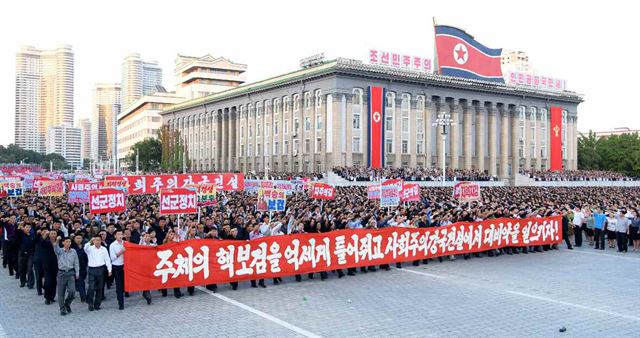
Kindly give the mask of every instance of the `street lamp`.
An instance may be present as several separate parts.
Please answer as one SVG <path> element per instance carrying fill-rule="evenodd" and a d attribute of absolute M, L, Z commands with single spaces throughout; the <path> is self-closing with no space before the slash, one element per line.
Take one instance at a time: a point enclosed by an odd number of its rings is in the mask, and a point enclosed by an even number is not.
<path fill-rule="evenodd" d="M 442 160 L 442 186 L 445 186 L 446 176 L 446 161 L 445 163 L 446 155 L 446 139 L 448 131 L 448 127 L 456 124 L 451 118 L 450 114 L 445 112 L 441 112 L 436 119 L 432 124 L 432 126 L 437 127 L 439 126 L 443 128 L 441 130 L 443 151 Z"/>
<path fill-rule="evenodd" d="M 27 158 L 29 157 L 22 159 L 20 162 L 21 165 L 23 165 L 25 160 L 29 159 Z"/>

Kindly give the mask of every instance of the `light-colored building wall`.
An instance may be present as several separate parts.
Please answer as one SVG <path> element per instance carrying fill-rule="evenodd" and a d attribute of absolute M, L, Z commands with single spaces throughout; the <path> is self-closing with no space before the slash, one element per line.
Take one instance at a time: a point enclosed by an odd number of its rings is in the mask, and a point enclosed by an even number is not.
<path fill-rule="evenodd" d="M 122 63 L 122 108 L 126 108 L 131 104 L 143 96 L 152 94 L 157 91 L 157 86 L 162 86 L 162 70 L 159 66 L 157 61 L 145 61 L 141 59 L 140 54 L 133 53 L 126 56 Z"/>
<path fill-rule="evenodd" d="M 82 129 L 76 128 L 69 125 L 60 125 L 49 128 L 47 133 L 46 152 L 59 154 L 65 158 L 67 164 L 76 168 L 82 167 L 81 148 Z"/>
<path fill-rule="evenodd" d="M 226 90 L 235 87 L 244 83 L 245 79 L 243 74 L 246 70 L 247 66 L 243 64 L 235 63 L 223 57 L 214 57 L 208 54 L 201 57 L 197 57 L 180 55 L 176 57 L 174 74 L 176 87 L 176 94 L 187 99 L 192 99 L 201 97 Z"/>
<path fill-rule="evenodd" d="M 100 83 L 95 85 L 94 94 L 94 103 L 91 123 L 92 133 L 92 140 L 91 144 L 92 154 L 93 161 L 115 161 L 117 152 L 116 141 L 117 143 L 117 116 L 121 110 L 121 87 L 119 83 Z"/>
<path fill-rule="evenodd" d="M 81 159 L 83 165 L 85 159 L 90 159 L 92 155 L 91 146 L 91 121 L 89 118 L 85 118 L 78 121 L 77 128 L 81 128 Z"/>

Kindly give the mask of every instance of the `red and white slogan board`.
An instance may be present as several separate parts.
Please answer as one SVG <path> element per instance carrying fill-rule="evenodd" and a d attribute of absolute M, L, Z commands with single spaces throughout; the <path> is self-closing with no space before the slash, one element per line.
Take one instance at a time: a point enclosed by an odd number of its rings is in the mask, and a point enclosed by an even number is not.
<path fill-rule="evenodd" d="M 124 191 L 128 191 L 129 185 L 128 181 L 122 178 L 123 177 L 116 178 L 112 178 L 99 182 L 99 188 L 119 188 L 119 189 Z"/>
<path fill-rule="evenodd" d="M 99 188 L 99 182 L 79 182 L 75 181 L 77 182 L 72 182 L 68 183 L 68 203 L 85 203 L 89 202 L 89 191 L 94 190 Z"/>
<path fill-rule="evenodd" d="M 177 188 L 173 189 L 164 189 L 159 192 L 160 206 L 160 215 L 175 214 L 190 214 L 198 212 L 198 204 L 197 206 L 198 198 L 197 192 L 195 189 L 183 188 Z"/>
<path fill-rule="evenodd" d="M 453 191 L 453 197 L 457 199 L 462 202 L 469 202 L 479 200 L 481 199 L 481 194 L 480 185 L 476 183 L 470 182 L 460 182 L 455 185 Z"/>
<path fill-rule="evenodd" d="M 456 254 L 471 253 L 506 247 L 533 246 L 555 244 L 562 240 L 561 215 L 545 218 L 513 219 L 498 219 L 469 223 L 462 222 L 435 228 L 406 228 L 392 227 L 375 230 L 341 230 L 324 233 L 314 233 L 264 237 L 250 241 L 209 240 L 197 239 L 163 245 L 157 247 L 143 246 L 125 242 L 124 266 L 125 270 L 125 288 L 127 292 L 224 283 L 235 281 L 261 279 L 332 270 L 416 260 Z"/>
<path fill-rule="evenodd" d="M 369 109 L 368 118 L 369 127 L 367 148 L 368 152 L 368 166 L 374 168 L 380 168 L 384 166 L 384 134 L 385 112 L 385 105 L 384 103 L 385 91 L 382 87 L 376 86 L 370 86 L 368 96 L 369 100 L 368 105 Z"/>
<path fill-rule="evenodd" d="M 335 192 L 335 188 L 332 186 L 328 184 L 324 183 L 313 183 L 311 190 L 311 196 L 313 199 L 332 200 L 334 199 Z"/>
<path fill-rule="evenodd" d="M 158 194 L 161 189 L 167 189 L 182 188 L 190 186 L 211 183 L 215 185 L 217 191 L 240 191 L 244 190 L 244 175 L 241 173 L 196 173 L 192 174 L 177 174 L 171 175 L 167 174 L 157 175 L 143 175 L 123 176 L 109 175 L 104 180 L 117 180 L 122 179 L 126 181 L 128 185 L 128 193 L 131 195 L 154 194 Z"/>
<path fill-rule="evenodd" d="M 404 183 L 401 195 L 401 201 L 403 202 L 407 202 L 420 201 L 420 188 L 419 184 L 415 183 Z"/>
<path fill-rule="evenodd" d="M 367 187 L 367 198 L 370 199 L 380 199 L 380 184 L 375 184 Z"/>
<path fill-rule="evenodd" d="M 124 190 L 113 188 L 106 188 L 89 191 L 89 206 L 91 214 L 100 214 L 114 212 L 122 212 L 126 210 L 126 196 Z"/>
<path fill-rule="evenodd" d="M 49 181 L 53 180 L 51 178 L 43 176 L 39 176 L 41 177 L 35 177 L 33 181 L 33 189 L 35 190 L 39 189 L 43 182 Z"/>
<path fill-rule="evenodd" d="M 65 189 L 65 185 L 63 180 L 51 180 L 49 181 L 42 181 L 39 185 L 38 192 L 38 196 L 43 197 L 59 197 L 64 195 Z"/>
<path fill-rule="evenodd" d="M 562 161 L 563 154 L 562 153 L 562 107 L 556 106 L 552 106 L 550 109 L 550 120 L 551 124 L 550 129 L 550 171 L 558 171 L 563 169 Z"/>

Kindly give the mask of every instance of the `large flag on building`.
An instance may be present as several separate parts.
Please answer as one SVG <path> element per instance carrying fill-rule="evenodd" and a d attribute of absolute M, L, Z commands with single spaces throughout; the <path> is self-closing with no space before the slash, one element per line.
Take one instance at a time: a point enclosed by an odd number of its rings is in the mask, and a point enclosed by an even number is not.
<path fill-rule="evenodd" d="M 384 166 L 384 132 L 385 110 L 384 98 L 385 96 L 385 91 L 382 87 L 374 86 L 370 86 L 368 95 L 369 99 L 368 105 L 369 109 L 368 116 L 368 126 L 369 128 L 367 150 L 368 148 L 368 166 L 374 168 L 380 168 Z"/>
<path fill-rule="evenodd" d="M 501 67 L 501 57 L 502 49 L 494 49 L 484 46 L 463 30 L 451 26 L 439 25 L 435 25 L 435 35 L 436 57 L 438 70 L 441 75 L 453 76 L 471 79 L 504 83 Z"/>
<path fill-rule="evenodd" d="M 550 135 L 550 170 L 555 171 L 562 170 L 562 156 L 563 158 L 562 149 L 562 107 L 556 106 L 552 106 L 550 109 L 550 120 L 551 124 Z"/>

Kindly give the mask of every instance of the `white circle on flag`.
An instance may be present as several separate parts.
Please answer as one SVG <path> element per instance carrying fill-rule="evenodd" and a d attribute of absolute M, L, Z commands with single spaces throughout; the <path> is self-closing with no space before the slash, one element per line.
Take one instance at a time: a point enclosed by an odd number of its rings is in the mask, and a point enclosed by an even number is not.
<path fill-rule="evenodd" d="M 381 117 L 380 113 L 376 111 L 376 112 L 373 113 L 373 118 L 374 122 L 379 123 L 381 119 Z"/>
<path fill-rule="evenodd" d="M 467 48 L 464 44 L 460 43 L 457 43 L 453 49 L 453 55 L 454 59 L 457 63 L 461 65 L 465 64 L 468 60 L 468 52 Z"/>

